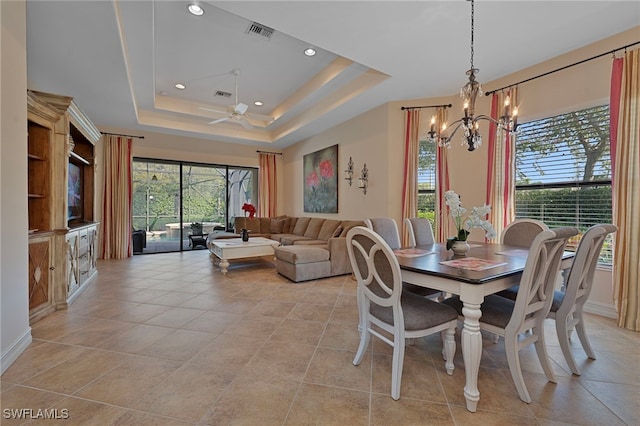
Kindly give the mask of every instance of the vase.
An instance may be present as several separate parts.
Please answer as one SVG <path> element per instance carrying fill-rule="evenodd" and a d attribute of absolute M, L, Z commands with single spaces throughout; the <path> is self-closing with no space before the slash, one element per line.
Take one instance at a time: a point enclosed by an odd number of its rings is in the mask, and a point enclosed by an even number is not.
<path fill-rule="evenodd" d="M 465 241 L 455 241 L 453 244 L 451 249 L 454 253 L 454 255 L 461 256 L 465 256 L 468 251 L 470 248 L 469 244 Z"/>
<path fill-rule="evenodd" d="M 249 231 L 246 229 L 242 229 L 241 231 L 241 235 L 242 241 L 247 242 L 249 239 Z"/>

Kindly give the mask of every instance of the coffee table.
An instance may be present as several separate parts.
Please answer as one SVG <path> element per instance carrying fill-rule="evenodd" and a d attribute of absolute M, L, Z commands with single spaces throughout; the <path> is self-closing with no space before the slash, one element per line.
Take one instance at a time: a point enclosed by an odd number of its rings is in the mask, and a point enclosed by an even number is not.
<path fill-rule="evenodd" d="M 274 250 L 280 243 L 271 239 L 260 237 L 254 237 L 245 242 L 240 238 L 213 240 L 210 244 L 210 249 L 211 255 L 218 259 L 222 274 L 224 275 L 228 272 L 229 260 L 237 259 L 256 258 L 265 256 L 274 255 Z"/>

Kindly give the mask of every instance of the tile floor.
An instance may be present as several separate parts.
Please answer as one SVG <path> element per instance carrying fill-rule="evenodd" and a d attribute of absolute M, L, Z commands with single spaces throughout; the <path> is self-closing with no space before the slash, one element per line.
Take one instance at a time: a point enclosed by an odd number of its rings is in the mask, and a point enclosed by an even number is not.
<path fill-rule="evenodd" d="M 592 315 L 588 317 L 590 335 L 598 360 L 588 360 L 578 346 L 575 353 L 583 375 L 571 376 L 561 354 L 551 321 L 547 328 L 549 351 L 559 383 L 548 383 L 532 348 L 523 350 L 522 362 L 533 403 L 520 402 L 508 371 L 502 343 L 494 344 L 485 338 L 479 381 L 481 397 L 477 413 L 467 412 L 463 395 L 464 367 L 458 346 L 454 376 L 446 375 L 438 336 L 422 339 L 407 349 L 400 401 L 390 399 L 390 348 L 376 339 L 361 365 L 355 368 L 351 362 L 358 344 L 355 282 L 348 276 L 295 284 L 278 275 L 270 262 L 263 260 L 233 264 L 225 277 L 213 265 L 206 250 L 188 252 L 139 256 L 130 259 L 99 262 L 99 278 L 81 294 L 67 311 L 59 311 L 33 325 L 33 343 L 3 375 L 1 385 L 2 425 L 21 424 L 25 421 L 7 418 L 8 409 L 32 409 L 33 417 L 43 408 L 68 420 L 32 420 L 26 424 L 121 425 L 501 425 L 523 424 L 636 425 L 640 416 L 640 334 L 616 328 L 613 320 Z"/>

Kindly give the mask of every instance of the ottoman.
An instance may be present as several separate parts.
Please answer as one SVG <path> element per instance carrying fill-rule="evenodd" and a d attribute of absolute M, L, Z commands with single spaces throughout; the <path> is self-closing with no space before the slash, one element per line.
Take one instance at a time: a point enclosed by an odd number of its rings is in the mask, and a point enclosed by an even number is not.
<path fill-rule="evenodd" d="M 281 246 L 275 248 L 276 264 L 276 270 L 280 274 L 295 282 L 306 281 L 326 277 L 331 275 L 330 253 L 326 246 L 293 245 L 289 246 Z"/>

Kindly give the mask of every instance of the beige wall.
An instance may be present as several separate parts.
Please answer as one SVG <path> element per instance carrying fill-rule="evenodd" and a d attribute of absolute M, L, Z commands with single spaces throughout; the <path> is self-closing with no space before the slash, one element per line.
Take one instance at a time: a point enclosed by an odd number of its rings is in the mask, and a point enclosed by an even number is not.
<path fill-rule="evenodd" d="M 370 187 L 366 196 L 355 187 L 349 188 L 343 179 L 339 185 L 339 213 L 334 217 L 357 219 L 381 216 L 392 216 L 400 225 L 403 160 L 404 113 L 399 106 L 431 105 L 453 103 L 448 115 L 450 122 L 458 118 L 462 110 L 462 101 L 456 93 L 449 97 L 430 99 L 423 98 L 390 103 L 373 109 L 355 118 L 284 150 L 284 191 L 286 195 L 285 214 L 302 216 L 302 156 L 333 144 L 339 144 L 340 170 L 344 170 L 351 155 L 359 172 L 365 160 L 370 171 Z M 523 84 L 519 88 L 519 108 L 521 122 L 597 105 L 608 103 L 611 62 L 611 54 Z M 458 135 L 452 143 L 449 166 L 451 187 L 459 193 L 467 206 L 483 205 L 486 197 L 487 125 L 483 123 L 482 131 L 485 144 L 472 153 L 461 145 Z M 638 41 L 640 26 L 623 33 L 492 82 L 483 82 L 484 91 L 497 89 Z M 593 293 L 591 301 L 598 306 L 598 313 L 615 317 L 612 301 L 611 271 L 601 269 L 598 273 L 598 284 Z M 477 104 L 478 114 L 489 114 L 490 97 L 482 97 Z M 431 113 L 427 109 L 422 116 L 423 126 L 428 125 Z M 472 230 L 471 239 L 483 239 L 482 230 Z M 461 86 L 465 83 L 463 70 L 461 72 Z"/>
<path fill-rule="evenodd" d="M 1 1 L 0 6 L 1 34 L 0 39 L 1 86 L 0 123 L 0 245 L 0 375 L 10 365 L 31 342 L 31 334 L 29 324 L 28 289 L 28 261 L 27 176 L 27 112 L 26 93 L 27 89 L 26 74 L 26 10 L 24 1 Z"/>
<path fill-rule="evenodd" d="M 284 166 L 282 186 L 286 197 L 283 213 L 292 216 L 310 216 L 346 219 L 363 218 L 362 211 L 367 211 L 371 216 L 380 215 L 389 215 L 391 206 L 389 200 L 392 195 L 396 180 L 387 160 L 389 148 L 388 137 L 388 106 L 383 105 L 314 137 L 308 139 L 284 150 L 283 160 Z M 338 185 L 338 214 L 308 214 L 303 211 L 303 156 L 338 143 L 338 170 L 339 174 Z M 369 187 L 366 195 L 357 186 L 357 179 L 365 163 L 369 171 Z M 343 176 L 350 156 L 354 163 L 354 184 L 350 187 Z"/>

